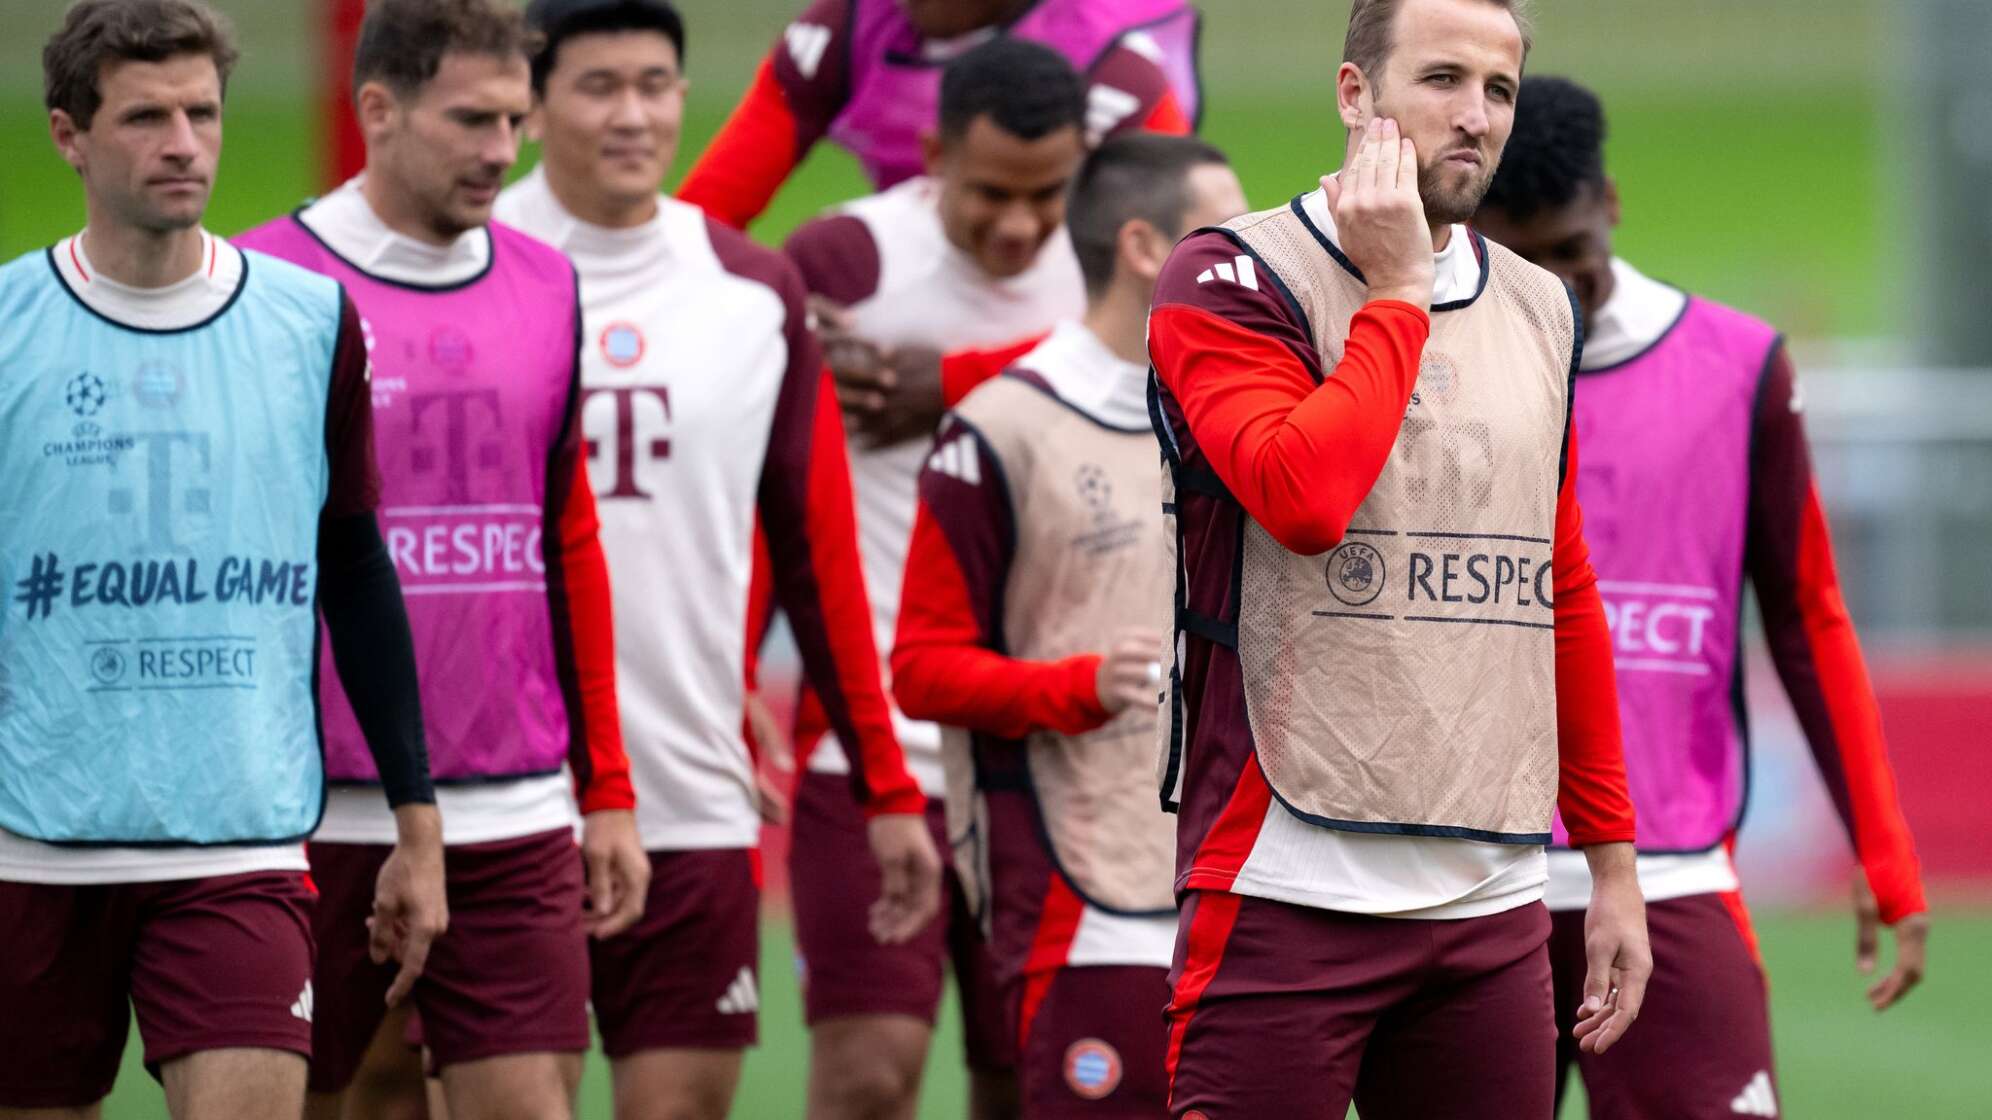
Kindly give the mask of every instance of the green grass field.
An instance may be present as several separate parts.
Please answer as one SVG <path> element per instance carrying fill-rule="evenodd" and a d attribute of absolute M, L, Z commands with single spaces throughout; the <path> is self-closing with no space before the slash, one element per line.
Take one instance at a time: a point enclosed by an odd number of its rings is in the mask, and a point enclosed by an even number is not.
<path fill-rule="evenodd" d="M 1992 911 L 1938 911 L 1930 961 L 1932 980 L 1897 1009 L 1877 1017 L 1863 1000 L 1864 982 L 1852 968 L 1852 920 L 1841 914 L 1773 913 L 1759 915 L 1759 931 L 1772 977 L 1773 1016 L 1785 1115 L 1815 1120 L 1981 1120 L 1992 1115 L 1992 1064 L 1987 1061 L 1986 993 L 1992 986 Z M 808 1058 L 787 925 L 770 920 L 763 935 L 761 1046 L 750 1053 L 733 1116 L 750 1120 L 780 1120 L 800 1116 Z M 960 1032 L 951 1006 L 933 1048 L 920 1107 L 921 1120 L 956 1120 L 963 1115 L 965 1084 L 960 1058 Z M 135 1037 L 117 1088 L 105 1106 L 105 1120 L 146 1120 L 164 1116 L 163 1095 L 141 1067 Z M 580 1117 L 601 1120 L 611 1115 L 608 1070 L 598 1055 L 591 1055 L 582 1089 Z M 1565 1117 L 1584 1115 L 1573 1101 Z"/>
<path fill-rule="evenodd" d="M 1613 135 L 1610 157 L 1626 203 L 1620 247 L 1649 273 L 1762 313 L 1799 339 L 1887 334 L 1898 313 L 1880 178 L 1881 106 L 1874 93 L 1853 86 L 1835 100 L 1792 89 L 1627 91 L 1609 96 Z M 296 98 L 242 91 L 229 104 L 223 164 L 209 218 L 212 229 L 230 234 L 292 208 L 314 189 L 313 138 L 304 107 Z M 1324 104 L 1293 93 L 1214 93 L 1203 132 L 1230 152 L 1255 206 L 1273 205 L 1306 188 L 1339 161 L 1340 142 Z M 0 111 L 0 261 L 52 242 L 83 224 L 80 191 L 46 139 L 44 117 L 25 95 Z M 755 231 L 774 240 L 831 201 L 860 194 L 863 183 L 849 158 L 826 147 L 810 160 Z M 732 97 L 695 90 L 680 170 L 717 127 Z M 1712 136 L 1722 136 L 1726 156 L 1718 173 L 1702 155 Z"/>

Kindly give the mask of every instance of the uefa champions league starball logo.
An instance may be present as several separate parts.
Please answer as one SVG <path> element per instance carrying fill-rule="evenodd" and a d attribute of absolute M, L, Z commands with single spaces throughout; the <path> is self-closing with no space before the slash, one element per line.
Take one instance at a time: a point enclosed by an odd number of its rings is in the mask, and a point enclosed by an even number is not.
<path fill-rule="evenodd" d="M 1077 490 L 1083 502 L 1098 516 L 1104 516 L 1111 512 L 1112 494 L 1111 480 L 1104 469 L 1098 465 L 1089 463 L 1079 467 L 1076 476 Z"/>
<path fill-rule="evenodd" d="M 93 373 L 83 371 L 70 380 L 65 391 L 65 401 L 74 414 L 81 419 L 87 419 L 96 415 L 107 401 L 108 391 L 103 381 Z"/>

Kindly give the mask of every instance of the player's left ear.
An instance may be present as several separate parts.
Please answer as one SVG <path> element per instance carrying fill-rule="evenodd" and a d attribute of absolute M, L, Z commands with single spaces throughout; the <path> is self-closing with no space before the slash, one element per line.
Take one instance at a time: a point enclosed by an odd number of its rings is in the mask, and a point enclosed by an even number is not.
<path fill-rule="evenodd" d="M 1604 185 L 1604 201 L 1608 212 L 1610 227 L 1615 229 L 1619 226 L 1621 219 L 1621 202 L 1615 180 L 1607 175 Z"/>

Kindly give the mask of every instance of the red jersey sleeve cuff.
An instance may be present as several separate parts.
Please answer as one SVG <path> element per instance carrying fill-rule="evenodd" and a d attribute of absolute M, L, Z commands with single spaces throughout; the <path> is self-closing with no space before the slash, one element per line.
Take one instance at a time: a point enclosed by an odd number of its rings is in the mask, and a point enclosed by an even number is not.
<path fill-rule="evenodd" d="M 1635 829 L 1631 821 L 1620 825 L 1582 828 L 1571 827 L 1569 833 L 1571 846 L 1577 848 L 1612 843 L 1635 843 Z"/>
<path fill-rule="evenodd" d="M 928 799 L 924 793 L 917 785 L 909 781 L 903 786 L 875 793 L 871 800 L 862 807 L 866 821 L 887 815 L 921 815 L 925 813 Z"/>
<path fill-rule="evenodd" d="M 580 800 L 580 811 L 584 816 L 598 811 L 635 810 L 636 799 L 628 771 L 605 774 L 598 772 L 589 788 L 582 793 Z"/>
<path fill-rule="evenodd" d="M 1067 674 L 1065 691 L 1073 698 L 1086 724 L 1085 730 L 1091 730 L 1108 722 L 1113 717 L 1102 704 L 1098 692 L 1098 673 L 1104 658 L 1098 654 L 1083 654 L 1068 658 L 1061 664 Z"/>

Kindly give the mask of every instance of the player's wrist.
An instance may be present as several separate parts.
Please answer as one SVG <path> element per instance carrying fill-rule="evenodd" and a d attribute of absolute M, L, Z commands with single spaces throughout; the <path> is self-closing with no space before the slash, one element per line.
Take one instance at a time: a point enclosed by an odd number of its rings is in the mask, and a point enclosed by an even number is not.
<path fill-rule="evenodd" d="M 398 847 L 409 849 L 439 849 L 442 845 L 442 822 L 440 813 L 435 803 L 407 803 L 393 809 Z"/>
<path fill-rule="evenodd" d="M 1637 874 L 1635 846 L 1629 841 L 1616 840 L 1584 845 L 1581 849 L 1585 856 L 1594 882 L 1601 883 L 1636 882 Z"/>
<path fill-rule="evenodd" d="M 1429 314 L 1432 293 L 1430 284 L 1401 283 L 1385 285 L 1373 283 L 1368 294 L 1370 303 L 1395 303 L 1404 304 L 1421 312 Z"/>

